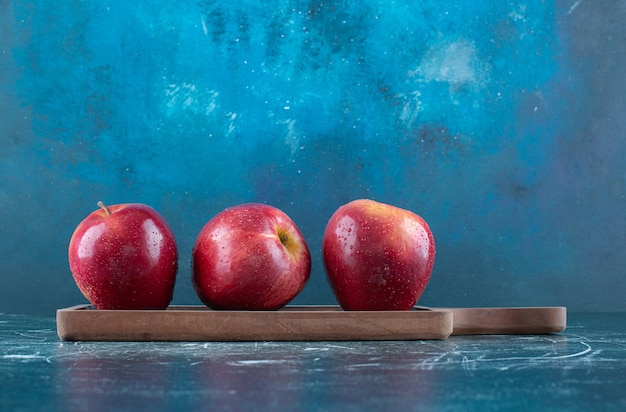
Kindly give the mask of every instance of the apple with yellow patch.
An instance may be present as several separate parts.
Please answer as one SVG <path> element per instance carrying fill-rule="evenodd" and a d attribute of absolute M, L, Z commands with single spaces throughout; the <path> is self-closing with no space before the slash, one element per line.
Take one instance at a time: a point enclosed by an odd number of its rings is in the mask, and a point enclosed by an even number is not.
<path fill-rule="evenodd" d="M 201 301 L 207 306 L 214 309 L 237 310 L 275 310 L 284 306 L 299 294 L 309 279 L 311 268 L 311 259 L 308 247 L 299 229 L 289 216 L 279 209 L 265 204 L 255 203 L 248 203 L 231 207 L 219 213 L 207 222 L 197 237 L 192 253 L 192 279 L 194 288 Z"/>
<path fill-rule="evenodd" d="M 408 310 L 414 306 L 424 291 L 430 279 L 435 259 L 435 245 L 433 235 L 426 221 L 412 211 L 367 199 L 359 199 L 339 207 L 328 221 L 322 240 L 322 254 L 327 277 L 337 300 L 344 310 Z"/>

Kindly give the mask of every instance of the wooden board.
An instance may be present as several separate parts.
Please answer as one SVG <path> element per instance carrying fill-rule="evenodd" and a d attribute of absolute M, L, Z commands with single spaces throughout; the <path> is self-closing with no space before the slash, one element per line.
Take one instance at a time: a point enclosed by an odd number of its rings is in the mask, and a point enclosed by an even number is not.
<path fill-rule="evenodd" d="M 565 307 L 505 307 L 503 308 L 450 308 L 453 314 L 454 322 L 453 335 L 513 334 L 548 334 L 561 332 L 566 329 L 567 316 Z"/>
<path fill-rule="evenodd" d="M 448 310 L 418 308 L 408 311 L 343 311 L 337 306 L 294 306 L 275 311 L 215 311 L 202 306 L 172 306 L 166 310 L 95 310 L 86 304 L 57 310 L 57 331 L 60 339 L 72 341 L 248 341 L 399 340 L 445 339 L 452 333 L 453 325 L 452 311 Z"/>
<path fill-rule="evenodd" d="M 337 306 L 290 306 L 278 311 L 215 311 L 202 306 L 172 306 L 165 311 L 151 310 L 118 311 L 112 310 L 95 310 L 86 304 L 57 310 L 57 331 L 60 339 L 74 341 L 232 341 L 398 340 L 445 339 L 451 335 L 522 334 L 548 334 L 562 332 L 566 327 L 566 307 L 470 308 L 434 308 L 418 307 L 410 311 L 343 311 Z"/>

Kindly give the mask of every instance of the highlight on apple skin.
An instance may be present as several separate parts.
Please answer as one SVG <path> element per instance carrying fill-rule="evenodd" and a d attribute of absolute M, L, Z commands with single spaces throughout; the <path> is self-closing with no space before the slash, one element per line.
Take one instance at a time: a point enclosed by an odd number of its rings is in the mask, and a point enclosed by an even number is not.
<path fill-rule="evenodd" d="M 325 270 L 332 290 L 341 307 L 346 310 L 409 310 L 415 305 L 425 289 L 431 277 L 435 256 L 435 246 L 433 234 L 425 220 L 411 211 L 368 199 L 358 199 L 339 207 L 330 218 L 324 231 L 322 243 L 322 253 Z"/>
<path fill-rule="evenodd" d="M 107 310 L 150 309 L 166 309 L 172 300 L 178 266 L 178 252 L 174 235 L 164 218 L 151 207 L 139 203 L 119 204 L 107 206 L 99 202 L 100 208 L 87 216 L 76 228 L 69 243 L 68 258 L 72 275 L 81 292 L 96 309 Z"/>
<path fill-rule="evenodd" d="M 309 278 L 311 269 L 311 259 L 308 247 L 298 227 L 283 211 L 272 206 L 258 203 L 248 203 L 231 207 L 219 213 L 207 222 L 198 235 L 192 253 L 192 282 L 197 295 L 204 304 L 212 309 L 235 310 L 275 310 L 281 308 L 296 297 L 304 287 Z"/>

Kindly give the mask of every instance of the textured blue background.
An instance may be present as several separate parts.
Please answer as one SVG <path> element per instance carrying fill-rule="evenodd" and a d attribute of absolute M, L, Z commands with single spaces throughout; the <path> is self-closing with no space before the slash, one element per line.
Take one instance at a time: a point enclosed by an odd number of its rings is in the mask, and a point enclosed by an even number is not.
<path fill-rule="evenodd" d="M 181 259 L 174 304 L 200 304 L 191 287 L 189 263 L 194 238 L 208 218 L 228 206 L 249 201 L 267 202 L 286 211 L 302 229 L 314 256 L 312 279 L 295 303 L 335 303 L 322 269 L 320 243 L 326 221 L 337 207 L 355 198 L 366 197 L 408 208 L 423 216 L 433 228 L 438 250 L 432 281 L 419 303 L 432 306 L 565 305 L 571 310 L 626 310 L 626 207 L 626 80 L 622 70 L 626 62 L 626 1 L 384 1 L 253 1 L 106 2 L 1 0 L 0 5 L 0 271 L 0 312 L 47 312 L 84 301 L 69 274 L 66 253 L 72 230 L 103 199 L 106 203 L 139 202 L 150 204 L 169 221 L 178 239 Z"/>

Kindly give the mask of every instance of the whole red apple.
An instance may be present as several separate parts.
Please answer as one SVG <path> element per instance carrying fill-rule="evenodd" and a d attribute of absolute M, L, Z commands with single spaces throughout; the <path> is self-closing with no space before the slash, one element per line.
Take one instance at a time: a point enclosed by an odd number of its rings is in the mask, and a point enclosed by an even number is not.
<path fill-rule="evenodd" d="M 430 279 L 435 257 L 435 249 L 434 238 L 428 225 L 420 216 L 408 210 L 367 199 L 359 199 L 339 207 L 329 220 L 323 236 L 322 247 L 323 260 L 328 280 L 337 300 L 344 310 L 408 310 L 414 306 L 426 287 Z"/>
<path fill-rule="evenodd" d="M 98 309 L 166 309 L 172 299 L 178 265 L 178 254 L 174 236 L 166 221 L 152 208 L 143 204 L 122 204 L 107 206 L 99 202 L 100 208 L 87 216 L 75 229 L 69 244 L 69 262 L 71 271 L 76 282 L 83 295 Z"/>
<path fill-rule="evenodd" d="M 281 308 L 293 299 L 304 287 L 309 277 L 311 268 L 311 259 L 308 247 L 299 229 L 283 211 L 265 204 L 250 203 L 231 207 L 219 213 L 206 223 L 197 237 L 192 254 L 193 285 L 198 296 L 204 304 L 214 309 L 245 310 L 273 310 Z"/>

